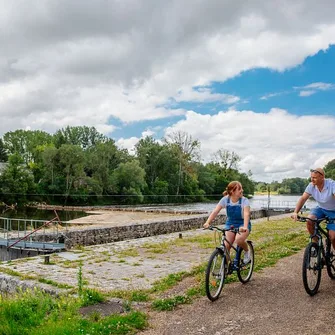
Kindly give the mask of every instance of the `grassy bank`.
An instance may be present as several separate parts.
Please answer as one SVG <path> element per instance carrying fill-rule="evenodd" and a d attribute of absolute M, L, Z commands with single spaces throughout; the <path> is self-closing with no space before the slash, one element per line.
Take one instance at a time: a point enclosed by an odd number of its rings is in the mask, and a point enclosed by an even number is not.
<path fill-rule="evenodd" d="M 46 335 L 83 334 L 134 334 L 147 326 L 147 315 L 137 309 L 133 302 L 146 302 L 147 308 L 155 310 L 172 310 L 181 304 L 190 303 L 195 299 L 205 294 L 204 285 L 204 274 L 206 262 L 189 271 L 171 274 L 165 278 L 156 282 L 151 289 L 131 291 L 114 291 L 105 296 L 94 290 L 85 290 L 80 266 L 78 270 L 78 297 L 53 297 L 37 291 L 25 292 L 9 297 L 2 297 L 0 301 L 0 335 L 9 335 L 42 334 Z M 288 219 L 264 221 L 253 225 L 250 237 L 254 244 L 255 250 L 255 271 L 260 271 L 265 268 L 274 265 L 279 259 L 293 254 L 300 250 L 307 244 L 308 240 L 305 225 Z M 201 249 L 210 255 L 215 246 L 212 231 L 207 233 L 181 239 L 166 243 L 153 243 L 145 247 L 149 250 L 168 254 L 173 249 L 189 247 L 196 252 Z M 80 312 L 81 307 L 104 301 L 112 296 L 124 299 L 124 313 L 111 315 L 105 317 L 96 311 L 87 316 L 83 316 Z M 237 277 L 231 276 L 228 281 L 235 281 Z M 128 251 L 122 251 L 125 258 Z M 128 255 L 135 251 L 129 250 Z"/>

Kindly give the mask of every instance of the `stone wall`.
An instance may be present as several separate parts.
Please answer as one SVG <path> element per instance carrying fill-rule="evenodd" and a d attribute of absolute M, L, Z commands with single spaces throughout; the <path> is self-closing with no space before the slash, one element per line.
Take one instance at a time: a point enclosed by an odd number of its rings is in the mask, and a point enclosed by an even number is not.
<path fill-rule="evenodd" d="M 190 218 L 184 217 L 179 219 L 167 220 L 159 222 L 143 223 L 137 223 L 125 226 L 102 228 L 90 228 L 83 230 L 71 230 L 66 232 L 63 237 L 66 249 L 69 249 L 77 245 L 94 245 L 114 242 L 129 239 L 133 239 L 152 236 L 201 228 L 209 215 L 207 214 L 199 214 L 199 216 Z M 283 211 L 268 211 L 263 209 L 261 210 L 255 210 L 251 212 L 251 220 L 269 216 L 283 214 Z M 36 240 L 48 242 L 49 241 L 54 241 L 55 237 L 54 235 L 41 235 L 34 238 Z M 224 224 L 226 217 L 223 213 L 222 215 L 218 215 L 213 224 Z"/>
<path fill-rule="evenodd" d="M 22 280 L 18 277 L 1 273 L 0 276 L 0 293 L 5 293 L 12 294 L 19 291 L 20 290 L 24 291 L 29 290 L 33 291 L 36 287 L 36 281 L 32 280 Z M 41 283 L 38 283 L 38 288 L 43 291 L 50 294 L 55 295 L 56 295 L 60 294 L 63 290 L 54 287 L 50 287 L 49 285 Z"/>

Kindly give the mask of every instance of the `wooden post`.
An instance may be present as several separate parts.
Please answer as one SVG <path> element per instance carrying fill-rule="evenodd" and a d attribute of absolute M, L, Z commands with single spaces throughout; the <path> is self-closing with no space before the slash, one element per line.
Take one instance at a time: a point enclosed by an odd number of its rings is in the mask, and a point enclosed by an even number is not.
<path fill-rule="evenodd" d="M 267 187 L 268 195 L 268 200 L 267 215 L 267 221 L 269 221 L 269 216 L 270 202 L 270 186 L 268 183 Z"/>

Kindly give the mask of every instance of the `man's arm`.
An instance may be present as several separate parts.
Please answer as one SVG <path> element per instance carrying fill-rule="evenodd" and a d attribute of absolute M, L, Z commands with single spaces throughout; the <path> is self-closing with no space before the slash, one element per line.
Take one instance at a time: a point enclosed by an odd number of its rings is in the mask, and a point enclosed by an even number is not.
<path fill-rule="evenodd" d="M 295 221 L 297 218 L 297 216 L 303 206 L 308 199 L 309 199 L 310 195 L 309 193 L 305 192 L 304 192 L 302 196 L 299 199 L 297 203 L 294 211 L 292 216 L 291 216 Z"/>

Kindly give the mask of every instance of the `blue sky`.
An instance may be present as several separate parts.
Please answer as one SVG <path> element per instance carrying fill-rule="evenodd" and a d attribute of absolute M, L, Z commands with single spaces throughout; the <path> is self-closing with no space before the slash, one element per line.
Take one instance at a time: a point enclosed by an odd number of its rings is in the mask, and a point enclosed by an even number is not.
<path fill-rule="evenodd" d="M 237 103 L 233 104 L 235 108 L 246 110 L 252 110 L 258 113 L 267 113 L 272 107 L 289 110 L 291 114 L 298 115 L 335 115 L 335 45 L 330 45 L 328 49 L 319 51 L 315 55 L 309 56 L 300 64 L 294 67 L 281 71 L 263 68 L 257 68 L 245 71 L 238 75 L 223 82 L 214 82 L 206 86 L 213 93 L 228 94 L 241 98 Z M 144 121 L 123 125 L 115 120 L 112 122 L 119 127 L 113 134 L 115 138 L 136 136 L 140 137 L 142 133 L 149 128 L 156 128 L 162 126 L 162 120 Z M 203 114 L 215 114 L 220 111 L 227 109 L 227 104 L 219 101 L 201 103 L 189 101 L 180 103 L 174 102 L 172 108 L 181 108 L 187 110 L 193 110 Z M 163 123 L 165 125 L 171 125 L 185 116 L 177 116 L 170 118 Z M 196 91 L 203 87 L 194 87 Z M 163 137 L 163 131 L 159 132 Z"/>
<path fill-rule="evenodd" d="M 133 152 L 134 145 L 144 136 L 153 136 L 158 141 L 172 133 L 184 132 L 201 142 L 201 158 L 204 163 L 213 160 L 218 149 L 233 151 L 240 156 L 239 169 L 244 172 L 252 171 L 254 180 L 270 181 L 293 177 L 308 177 L 310 168 L 324 165 L 335 157 L 334 135 L 335 131 L 335 35 L 334 2 L 330 0 L 305 0 L 269 2 L 258 2 L 207 0 L 192 1 L 128 0 L 65 1 L 49 2 L 14 0 L 10 2 L 0 0 L 2 9 L 0 20 L 0 40 L 5 47 L 0 56 L 0 92 L 1 134 L 18 129 L 44 130 L 50 133 L 67 126 L 94 126 L 101 132 L 114 139 L 119 146 Z"/>

